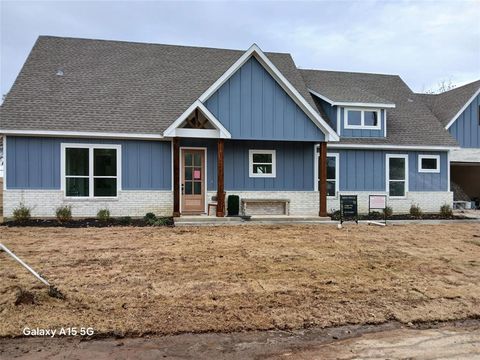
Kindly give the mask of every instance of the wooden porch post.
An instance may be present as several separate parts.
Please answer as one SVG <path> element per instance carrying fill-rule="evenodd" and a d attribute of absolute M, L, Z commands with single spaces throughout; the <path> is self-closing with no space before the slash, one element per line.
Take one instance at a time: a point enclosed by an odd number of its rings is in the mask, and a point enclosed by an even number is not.
<path fill-rule="evenodd" d="M 318 163 L 319 175 L 319 217 L 327 217 L 327 181 L 326 183 L 327 175 L 327 142 L 321 142 L 319 147 L 320 151 Z"/>
<path fill-rule="evenodd" d="M 180 163 L 179 144 L 179 140 L 176 136 L 173 139 L 173 193 L 174 191 L 173 198 L 174 203 L 173 206 L 173 216 L 176 217 L 180 216 L 180 206 L 179 177 Z"/>
<path fill-rule="evenodd" d="M 217 202 L 216 217 L 225 217 L 225 205 L 224 182 L 224 139 L 218 139 L 217 148 Z"/>

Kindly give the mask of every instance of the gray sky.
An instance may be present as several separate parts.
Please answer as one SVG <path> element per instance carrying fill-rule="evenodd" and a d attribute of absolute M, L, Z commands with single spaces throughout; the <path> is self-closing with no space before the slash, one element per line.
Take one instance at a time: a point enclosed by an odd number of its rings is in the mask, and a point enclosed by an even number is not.
<path fill-rule="evenodd" d="M 84 1 L 0 1 L 1 7 L 0 29 L 1 33 L 0 56 L 1 94 L 7 93 L 38 36 L 48 35 L 132 41 L 245 49 L 255 42 L 265 51 L 290 52 L 299 67 L 320 69 L 399 74 L 415 91 L 435 89 L 440 81 L 449 80 L 458 85 L 480 79 L 480 1 L 330 1 L 238 2 Z"/>

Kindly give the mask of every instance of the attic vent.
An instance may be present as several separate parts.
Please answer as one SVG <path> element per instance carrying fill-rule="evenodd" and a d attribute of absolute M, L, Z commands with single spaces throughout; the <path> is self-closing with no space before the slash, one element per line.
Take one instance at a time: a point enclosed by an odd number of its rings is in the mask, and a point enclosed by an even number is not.
<path fill-rule="evenodd" d="M 415 100 L 408 98 L 407 101 L 411 103 L 412 102 Z"/>
<path fill-rule="evenodd" d="M 57 76 L 63 76 L 64 74 L 64 73 L 63 69 L 58 69 L 56 73 Z"/>

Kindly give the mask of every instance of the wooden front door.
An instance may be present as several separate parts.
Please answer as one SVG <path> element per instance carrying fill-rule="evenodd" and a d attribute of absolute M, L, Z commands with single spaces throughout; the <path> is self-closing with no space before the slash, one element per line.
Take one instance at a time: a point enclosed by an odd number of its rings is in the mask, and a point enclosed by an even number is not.
<path fill-rule="evenodd" d="M 182 175 L 181 180 L 181 195 L 182 213 L 205 213 L 205 151 L 202 149 L 182 149 L 181 162 Z"/>

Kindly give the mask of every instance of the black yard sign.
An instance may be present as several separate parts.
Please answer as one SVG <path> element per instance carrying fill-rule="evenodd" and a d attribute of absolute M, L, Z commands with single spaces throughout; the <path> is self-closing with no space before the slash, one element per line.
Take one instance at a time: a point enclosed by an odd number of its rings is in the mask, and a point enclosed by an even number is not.
<path fill-rule="evenodd" d="M 345 221 L 354 221 L 358 223 L 358 212 L 357 199 L 357 195 L 340 195 L 340 222 L 342 223 Z"/>

